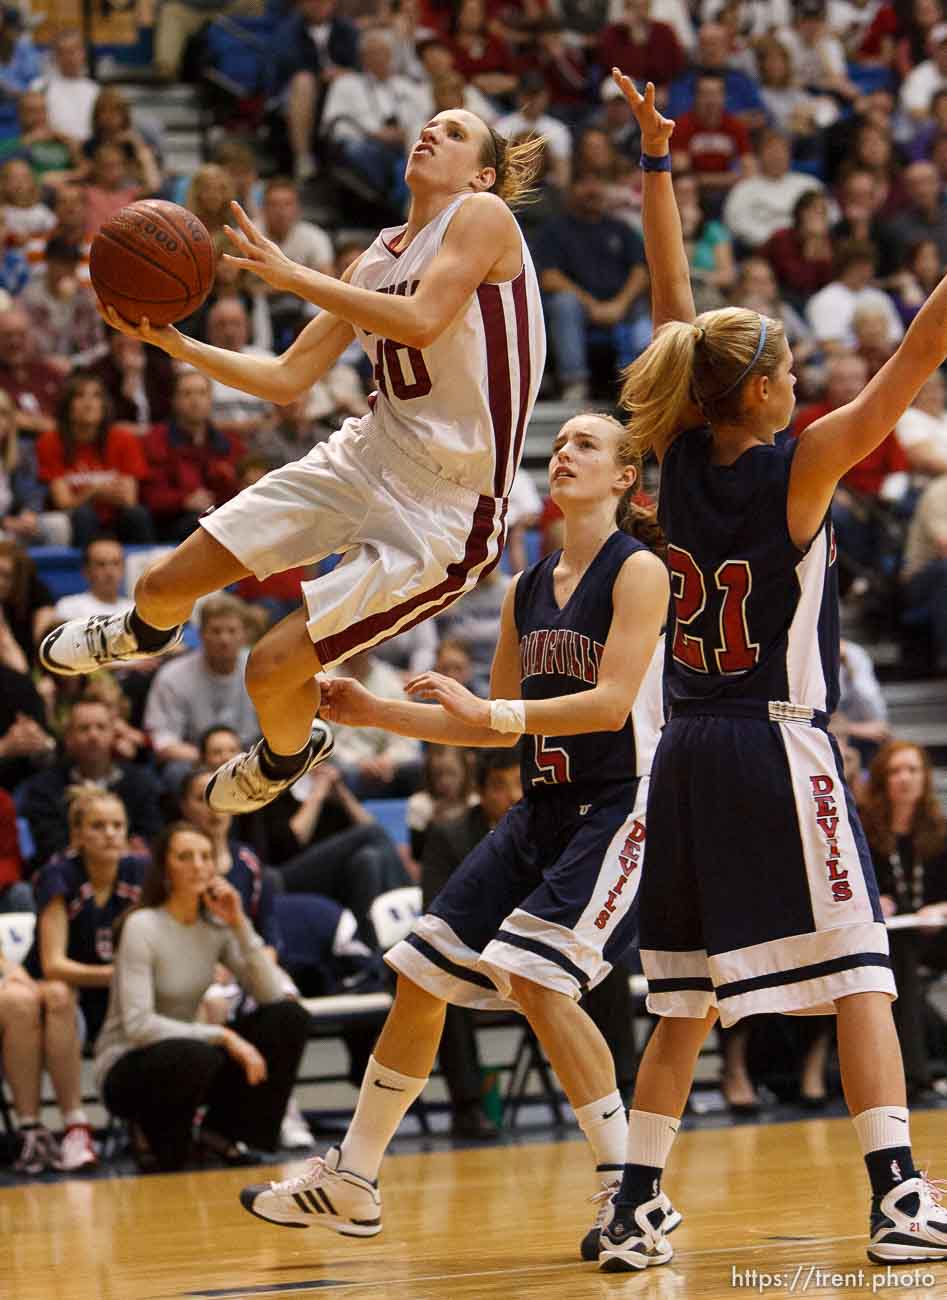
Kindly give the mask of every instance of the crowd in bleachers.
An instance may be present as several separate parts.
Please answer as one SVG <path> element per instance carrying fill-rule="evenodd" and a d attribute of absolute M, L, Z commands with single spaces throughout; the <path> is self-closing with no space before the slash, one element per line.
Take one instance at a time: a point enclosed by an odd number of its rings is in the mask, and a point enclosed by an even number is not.
<path fill-rule="evenodd" d="M 125 608 L 142 549 L 182 541 L 201 514 L 367 410 L 372 370 L 355 347 L 300 401 L 281 409 L 173 364 L 164 354 L 102 327 L 88 282 L 89 241 L 112 212 L 143 194 L 182 201 L 204 220 L 220 252 L 233 197 L 294 260 L 339 276 L 380 226 L 404 215 L 404 154 L 433 111 L 466 106 L 509 135 L 545 140 L 544 173 L 520 220 L 541 274 L 551 351 L 544 396 L 614 401 L 614 376 L 650 339 L 636 123 L 607 73 L 613 64 L 657 84 L 660 103 L 675 117 L 674 175 L 699 310 L 736 302 L 782 318 L 796 356 L 800 402 L 792 433 L 850 399 L 885 362 L 947 262 L 947 22 L 938 0 L 732 0 L 266 0 L 164 0 L 153 35 L 156 73 L 167 80 L 210 73 L 220 133 L 209 135 L 208 161 L 189 176 L 168 170 L 160 121 L 133 111 L 123 90 L 90 77 L 87 46 L 71 31 L 42 49 L 9 11 L 0 10 L 0 831 L 0 910 L 38 912 L 36 940 L 25 966 L 0 964 L 0 1039 L 21 1132 L 18 1169 L 84 1168 L 97 1158 L 78 1090 L 80 1051 L 95 1051 L 98 1081 L 113 1112 L 128 1119 L 141 1167 L 175 1167 L 188 1157 L 193 1112 L 204 1109 L 203 1142 L 226 1159 L 303 1134 L 289 1098 L 304 1029 L 294 999 L 379 975 L 369 909 L 381 892 L 418 880 L 429 894 L 494 816 L 477 792 L 511 797 L 510 751 L 478 771 L 460 751 L 433 752 L 377 729 L 339 730 L 334 757 L 258 814 L 233 820 L 211 813 L 199 797 L 211 771 L 260 734 L 242 679 L 249 645 L 300 600 L 299 569 L 204 600 L 179 655 L 81 679 L 48 678 L 37 669 L 37 641 L 63 619 Z M 833 508 L 840 558 L 854 595 L 924 653 L 927 668 L 947 668 L 947 398 L 938 373 L 879 449 L 847 475 Z M 860 790 L 886 911 L 940 914 L 947 899 L 947 835 L 923 751 L 891 740 L 872 663 L 856 643 L 844 644 L 840 732 L 853 785 Z M 510 506 L 510 562 L 444 615 L 344 667 L 380 695 L 399 695 L 405 676 L 433 666 L 484 695 L 508 575 L 555 541 L 555 515 L 523 474 Z M 316 310 L 222 265 L 210 300 L 180 328 L 232 352 L 282 351 Z M 921 971 L 947 969 L 943 941 L 920 930 L 898 934 L 899 1018 L 912 1088 L 932 1085 Z M 470 1023 L 457 1013 L 443 1060 L 460 1132 L 485 1137 Z M 744 1034 L 725 1044 L 724 1092 L 735 1107 L 755 1104 Z M 194 919 L 200 862 L 226 884 L 186 952 L 172 921 Z M 55 593 L 43 573 L 52 546 L 82 550 L 82 589 Z M 825 1092 L 826 1034 L 807 1040 L 801 1094 L 816 1104 Z M 395 843 L 365 804 L 376 799 L 407 800 L 405 844 Z M 39 1077 L 45 1063 L 63 1116 L 61 1144 L 39 1122 Z M 134 1078 L 143 1061 L 163 1083 L 165 1113 Z M 110 926 L 131 906 L 141 907 L 116 958 Z M 367 1048 L 352 1040 L 352 1076 L 358 1078 Z"/>

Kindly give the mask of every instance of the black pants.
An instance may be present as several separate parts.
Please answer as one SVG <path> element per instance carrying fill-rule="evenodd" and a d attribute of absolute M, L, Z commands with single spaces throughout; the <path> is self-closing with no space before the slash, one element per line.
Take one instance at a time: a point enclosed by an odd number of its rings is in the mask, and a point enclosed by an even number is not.
<path fill-rule="evenodd" d="M 142 505 L 117 507 L 113 519 L 107 530 L 115 535 L 121 542 L 129 544 L 146 544 L 154 541 L 154 532 L 150 514 Z M 92 503 L 87 502 L 71 511 L 72 541 L 73 547 L 82 548 L 94 537 L 105 530 Z"/>
<path fill-rule="evenodd" d="M 187 1159 L 195 1110 L 203 1104 L 207 1109 L 204 1123 L 209 1130 L 269 1151 L 277 1148 L 280 1127 L 310 1029 L 309 1014 L 295 1001 L 282 1001 L 263 1006 L 233 1022 L 232 1028 L 260 1051 L 267 1064 L 267 1080 L 251 1088 L 241 1067 L 219 1046 L 194 1039 L 172 1038 L 124 1054 L 109 1071 L 102 1086 L 105 1104 L 112 1113 L 138 1123 L 161 1170 L 179 1169 Z"/>
<path fill-rule="evenodd" d="M 351 910 L 363 931 L 367 925 L 368 911 L 373 901 L 380 893 L 409 883 L 395 845 L 379 824 L 371 823 L 340 832 L 313 844 L 278 867 L 286 891 L 294 893 L 321 893 Z"/>
<path fill-rule="evenodd" d="M 893 1004 L 893 1013 L 903 1058 L 906 1080 L 909 1091 L 930 1087 L 931 1076 L 926 1039 L 925 991 L 918 967 L 926 939 L 917 930 L 891 930 L 888 937 L 892 968 L 898 992 L 898 998 Z"/>

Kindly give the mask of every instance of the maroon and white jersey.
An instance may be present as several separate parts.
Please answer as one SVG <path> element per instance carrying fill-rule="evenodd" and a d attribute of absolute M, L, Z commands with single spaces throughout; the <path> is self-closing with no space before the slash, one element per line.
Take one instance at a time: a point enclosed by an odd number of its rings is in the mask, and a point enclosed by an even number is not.
<path fill-rule="evenodd" d="M 487 497 L 505 498 L 522 454 L 526 426 L 538 391 L 546 355 L 545 332 L 538 281 L 530 255 L 523 241 L 523 267 L 514 279 L 501 283 L 482 283 L 453 321 L 433 343 L 422 351 L 356 328 L 357 337 L 373 365 L 377 394 L 372 399 L 372 411 L 358 422 L 361 430 L 381 439 L 442 477 Z M 383 230 L 362 257 L 351 283 L 371 290 L 407 295 L 413 294 L 440 248 L 451 219 L 469 195 L 461 195 L 421 231 L 403 252 L 391 251 L 404 226 Z"/>

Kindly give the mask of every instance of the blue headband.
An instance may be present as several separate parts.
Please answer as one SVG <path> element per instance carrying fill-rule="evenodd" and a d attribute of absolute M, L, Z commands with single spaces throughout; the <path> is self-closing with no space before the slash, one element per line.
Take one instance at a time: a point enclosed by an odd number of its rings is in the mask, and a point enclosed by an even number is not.
<path fill-rule="evenodd" d="M 736 389 L 751 372 L 759 360 L 765 345 L 767 336 L 767 318 L 760 314 L 760 333 L 756 349 L 750 361 L 731 384 L 720 392 L 706 400 L 710 402 L 718 401 Z"/>

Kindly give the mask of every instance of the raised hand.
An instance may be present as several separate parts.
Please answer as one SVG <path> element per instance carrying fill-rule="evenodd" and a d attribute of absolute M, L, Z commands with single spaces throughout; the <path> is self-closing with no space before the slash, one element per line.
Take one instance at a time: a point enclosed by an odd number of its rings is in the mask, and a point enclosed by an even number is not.
<path fill-rule="evenodd" d="M 436 672 L 425 672 L 408 681 L 404 688 L 407 695 L 431 699 L 452 716 L 474 726 L 490 727 L 490 711 L 489 702 L 479 698 L 452 678 Z"/>
<path fill-rule="evenodd" d="M 652 155 L 662 154 L 668 151 L 669 143 L 675 124 L 673 120 L 665 118 L 655 107 L 655 88 L 652 82 L 647 82 L 643 96 L 639 93 L 632 79 L 616 68 L 612 68 L 612 78 L 629 104 L 641 130 L 643 152 Z"/>
<path fill-rule="evenodd" d="M 274 289 L 285 290 L 290 288 L 295 265 L 282 251 L 277 244 L 266 238 L 250 219 L 240 205 L 234 201 L 231 205 L 239 230 L 226 225 L 225 232 L 239 255 L 225 254 L 224 259 L 229 266 L 254 273 Z"/>

